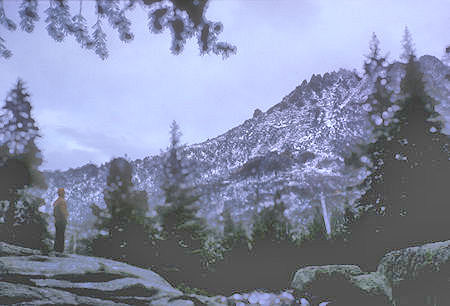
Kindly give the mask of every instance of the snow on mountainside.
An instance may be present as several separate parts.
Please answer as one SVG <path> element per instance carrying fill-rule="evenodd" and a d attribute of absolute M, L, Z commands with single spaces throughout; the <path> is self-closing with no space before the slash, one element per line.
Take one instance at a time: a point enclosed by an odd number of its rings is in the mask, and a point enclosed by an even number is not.
<path fill-rule="evenodd" d="M 330 214 L 336 216 L 359 196 L 359 190 L 351 189 L 368 174 L 364 170 L 347 167 L 343 161 L 358 143 L 366 142 L 371 137 L 366 113 L 361 105 L 368 94 L 367 82 L 348 70 L 341 69 L 337 72 L 326 73 L 322 76 L 314 74 L 309 82 L 305 81 L 282 100 L 266 112 L 256 110 L 253 117 L 242 124 L 213 139 L 187 147 L 187 156 L 195 164 L 193 177 L 201 192 L 200 213 L 207 218 L 212 227 L 220 228 L 221 212 L 225 209 L 230 209 L 234 217 L 249 225 L 252 216 L 264 206 L 272 205 L 275 193 L 279 192 L 287 207 L 287 215 L 299 231 L 311 221 L 316 207 L 320 207 L 321 195 Z M 56 187 L 65 187 L 70 213 L 69 232 L 87 235 L 87 230 L 92 223 L 90 207 L 92 203 L 104 205 L 102 192 L 106 184 L 108 164 L 100 166 L 88 165 L 62 172 L 58 171 L 45 173 L 49 188 L 42 194 L 47 203 L 54 202 Z M 430 93 L 440 104 L 436 109 L 448 120 L 450 116 L 449 94 L 450 86 L 446 77 L 450 72 L 450 68 L 434 57 L 424 55 L 420 60 Z M 163 203 L 163 197 L 159 187 L 161 183 L 161 155 L 156 155 L 132 162 L 135 173 L 133 178 L 137 188 L 146 190 L 149 195 L 150 211 L 154 213 L 154 207 Z M 394 88 L 398 90 L 403 69 L 401 64 L 396 63 L 393 70 Z"/>

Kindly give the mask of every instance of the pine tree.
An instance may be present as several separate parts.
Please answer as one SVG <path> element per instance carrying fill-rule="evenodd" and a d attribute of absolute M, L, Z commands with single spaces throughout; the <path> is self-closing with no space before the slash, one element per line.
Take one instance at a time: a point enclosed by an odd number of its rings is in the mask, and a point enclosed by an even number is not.
<path fill-rule="evenodd" d="M 169 0 L 165 1 L 155 0 L 136 1 L 106 0 L 96 0 L 92 8 L 98 16 L 97 22 L 94 26 L 93 41 L 87 32 L 86 18 L 82 14 L 82 1 L 56 0 L 47 1 L 48 8 L 44 10 L 46 27 L 49 36 L 58 42 L 62 42 L 68 36 L 73 36 L 82 48 L 93 49 L 100 58 L 105 59 L 109 56 L 106 46 L 106 35 L 100 26 L 100 19 L 107 20 L 110 26 L 117 31 L 120 40 L 127 43 L 134 39 L 134 35 L 131 29 L 132 20 L 126 16 L 128 12 L 134 9 L 138 3 L 148 16 L 148 29 L 155 34 L 159 34 L 168 29 L 172 35 L 171 53 L 178 54 L 182 52 L 187 41 L 191 38 L 196 39 L 201 54 L 208 54 L 212 53 L 226 57 L 236 52 L 236 47 L 224 42 L 218 41 L 218 37 L 224 26 L 219 22 L 214 22 L 207 19 L 206 14 L 209 0 Z M 44 4 L 44 1 L 32 0 L 22 0 L 18 12 L 20 19 L 20 28 L 29 33 L 33 32 L 36 23 L 40 18 L 40 10 L 38 6 Z M 6 16 L 3 6 L 4 1 L 0 0 L 0 26 L 4 26 L 8 31 L 15 31 L 17 27 L 15 22 Z M 8 58 L 12 56 L 12 52 L 7 47 L 4 39 L 0 36 L 0 57 Z M 71 18 L 71 11 L 80 12 Z"/>
<path fill-rule="evenodd" d="M 312 222 L 310 223 L 308 227 L 308 231 L 307 235 L 304 235 L 301 240 L 301 243 L 304 244 L 308 242 L 320 242 L 325 241 L 328 239 L 328 235 L 326 229 L 325 223 L 321 213 L 318 207 L 315 207 L 315 209 Z"/>
<path fill-rule="evenodd" d="M 253 225 L 252 236 L 252 241 L 254 245 L 261 243 L 277 243 L 281 241 L 291 240 L 291 226 L 288 219 L 284 214 L 286 208 L 284 203 L 280 199 L 280 193 L 277 192 L 274 199 L 274 205 L 272 206 L 263 208 L 261 212 L 257 215 Z"/>
<path fill-rule="evenodd" d="M 164 156 L 164 160 L 162 165 L 163 177 L 163 181 L 162 190 L 164 191 L 165 201 L 164 205 L 158 208 L 159 216 L 162 228 L 161 255 L 163 267 L 166 271 L 161 273 L 173 272 L 169 278 L 181 282 L 185 282 L 192 279 L 200 273 L 203 268 L 202 257 L 202 249 L 207 236 L 207 232 L 206 225 L 203 219 L 197 216 L 198 208 L 196 205 L 199 198 L 195 187 L 191 182 L 191 170 L 185 155 L 184 146 L 180 144 L 180 137 L 181 135 L 178 124 L 174 121 L 171 126 L 170 135 L 170 144 L 168 149 Z"/>
<path fill-rule="evenodd" d="M 207 281 L 211 283 L 211 287 L 216 288 L 221 290 L 216 294 L 230 294 L 248 289 L 253 289 L 253 276 L 248 269 L 251 264 L 253 259 L 250 253 L 250 240 L 242 223 L 237 223 L 233 220 L 230 210 L 225 210 L 222 214 L 224 225 L 223 238 L 221 243 L 223 250 L 222 258 L 215 263 L 210 272 L 210 277 Z M 234 277 L 240 274 L 239 278 Z"/>
<path fill-rule="evenodd" d="M 48 221 L 49 216 L 39 211 L 39 207 L 45 204 L 43 199 L 35 196 L 23 190 L 19 192 L 19 197 L 16 203 L 16 212 L 15 217 L 16 223 L 14 227 L 14 243 L 26 247 L 34 249 L 38 249 L 44 252 L 49 252 L 52 244 L 48 230 Z"/>
<path fill-rule="evenodd" d="M 222 246 L 227 250 L 240 249 L 249 249 L 250 242 L 244 227 L 241 222 L 238 223 L 234 222 L 231 214 L 229 210 L 225 210 L 222 215 L 224 222 L 224 229 Z"/>
<path fill-rule="evenodd" d="M 148 204 L 147 193 L 144 191 L 136 191 L 132 180 L 132 167 L 130 163 L 123 158 L 115 158 L 111 162 L 107 179 L 107 186 L 104 192 L 104 198 L 106 205 L 106 209 L 102 209 L 95 205 L 92 206 L 93 213 L 97 218 L 96 228 L 101 232 L 93 241 L 93 251 L 95 255 L 112 258 L 118 260 L 141 266 L 150 265 L 151 263 L 151 245 L 151 224 L 146 216 L 148 209 Z"/>
<path fill-rule="evenodd" d="M 30 247 L 44 247 L 44 239 L 48 238 L 47 223 L 44 216 L 38 210 L 39 206 L 43 204 L 43 200 L 32 196 L 25 191 L 28 187 L 46 188 L 44 177 L 38 168 L 42 162 L 41 153 L 34 142 L 39 137 L 39 130 L 31 114 L 32 107 L 29 100 L 30 96 L 26 90 L 23 82 L 19 79 L 14 88 L 8 95 L 5 104 L 2 109 L 0 132 L 2 136 L 0 143 L 0 201 L 8 201 L 8 207 L 4 214 L 2 228 L 2 240 Z"/>
<path fill-rule="evenodd" d="M 3 111 L 2 117 L 0 121 L 1 125 L 1 156 L 0 163 L 5 166 L 11 158 L 23 165 L 15 164 L 11 160 L 11 167 L 17 167 L 18 170 L 21 166 L 27 169 L 28 175 L 22 176 L 22 180 L 9 177 L 9 180 L 16 182 L 14 187 L 17 189 L 32 185 L 37 187 L 46 188 L 44 177 L 38 168 L 42 163 L 42 158 L 40 150 L 36 146 L 35 142 L 39 136 L 39 129 L 36 125 L 31 113 L 32 108 L 29 100 L 30 96 L 25 87 L 23 81 L 19 79 L 16 84 L 15 88 L 9 93 L 4 106 L 2 107 Z M 11 171 L 10 175 L 15 173 Z"/>
<path fill-rule="evenodd" d="M 406 63 L 410 62 L 410 60 L 415 58 L 415 50 L 414 45 L 411 34 L 407 26 L 406 26 L 404 30 L 404 34 L 402 40 L 402 46 L 403 48 L 402 53 L 400 57 L 403 62 Z"/>
<path fill-rule="evenodd" d="M 392 102 L 392 91 L 388 89 L 388 84 L 390 83 L 389 70 L 386 57 L 381 56 L 379 46 L 379 41 L 374 33 L 370 45 L 370 52 L 364 65 L 365 75 L 369 83 L 370 89 L 370 93 L 366 101 L 365 106 L 368 110 L 369 117 L 373 130 L 375 141 L 367 145 L 365 149 L 365 155 L 368 160 L 368 166 L 371 173 L 364 181 L 362 186 L 370 187 L 362 197 L 358 201 L 358 206 L 368 206 L 379 214 L 383 211 L 382 203 L 384 203 L 384 183 L 383 183 L 385 163 L 389 153 L 388 138 L 388 127 L 392 119 L 393 113 L 398 109 Z"/>
<path fill-rule="evenodd" d="M 412 40 L 408 30 L 406 28 L 404 38 L 402 59 L 406 60 L 405 73 L 400 85 L 401 89 L 398 100 L 386 109 L 387 115 L 379 117 L 379 125 L 373 128 L 377 140 L 368 146 L 371 175 L 365 180 L 366 192 L 358 201 L 362 208 L 359 215 L 351 221 L 350 230 L 353 247 L 359 244 L 364 262 L 360 264 L 371 270 L 381 256 L 389 250 L 405 247 L 432 240 L 448 239 L 448 223 L 445 217 L 449 213 L 448 199 L 450 195 L 445 185 L 449 180 L 449 154 L 448 149 L 449 137 L 441 133 L 441 123 L 437 121 L 438 115 L 434 109 L 434 103 L 426 91 L 422 72 L 415 55 Z"/>
<path fill-rule="evenodd" d="M 395 114 L 394 121 L 390 130 L 390 143 L 392 147 L 391 157 L 393 157 L 388 165 L 385 175 L 386 194 L 388 207 L 386 212 L 390 219 L 390 236 L 394 238 L 393 244 L 399 244 L 410 245 L 443 238 L 448 239 L 449 226 L 447 220 L 443 216 L 450 212 L 448 201 L 450 194 L 446 185 L 450 179 L 449 144 L 449 136 L 442 134 L 442 124 L 438 119 L 439 115 L 435 110 L 435 102 L 426 92 L 423 74 L 420 69 L 420 65 L 414 53 L 413 43 L 408 30 L 405 29 L 402 58 L 407 60 L 405 67 L 405 74 L 401 82 L 401 89 L 399 101 L 395 102 L 401 107 Z"/>
<path fill-rule="evenodd" d="M 71 29 L 76 40 L 83 48 L 91 49 L 93 45 L 93 41 L 90 37 L 87 29 L 86 20 L 82 14 L 82 2 L 80 1 L 79 13 L 71 18 L 73 23 Z"/>
<path fill-rule="evenodd" d="M 344 225 L 349 246 L 350 253 L 357 253 L 356 258 L 363 259 L 360 264 L 369 269 L 373 269 L 378 260 L 386 251 L 385 236 L 385 230 L 386 191 L 385 176 L 386 168 L 392 155 L 389 132 L 394 113 L 400 108 L 392 102 L 394 93 L 388 88 L 391 82 L 390 73 L 390 67 L 387 62 L 386 56 L 382 56 L 379 46 L 379 41 L 374 32 L 370 44 L 370 51 L 364 64 L 364 76 L 368 83 L 370 91 L 364 105 L 368 113 L 373 135 L 373 141 L 362 147 L 363 154 L 359 156 L 370 173 L 364 180 L 360 186 L 365 192 L 356 202 L 359 211 L 356 217 L 348 209 L 346 213 L 347 218 Z"/>
<path fill-rule="evenodd" d="M 255 288 L 278 289 L 285 288 L 288 284 L 290 275 L 289 274 L 293 269 L 292 265 L 291 267 L 293 251 L 295 247 L 292 235 L 290 222 L 284 214 L 286 208 L 281 199 L 281 195 L 278 191 L 274 197 L 274 205 L 262 209 L 255 218 L 252 230 L 252 234 L 251 238 L 252 244 L 251 254 L 253 258 L 252 269 L 250 273 L 253 276 Z M 277 257 L 276 263 L 272 260 Z"/>
<path fill-rule="evenodd" d="M 106 44 L 106 35 L 103 30 L 101 24 L 101 20 L 99 17 L 96 23 L 93 27 L 94 30 L 93 35 L 93 43 L 95 51 L 95 52 L 100 58 L 104 60 L 108 57 L 108 50 Z"/>

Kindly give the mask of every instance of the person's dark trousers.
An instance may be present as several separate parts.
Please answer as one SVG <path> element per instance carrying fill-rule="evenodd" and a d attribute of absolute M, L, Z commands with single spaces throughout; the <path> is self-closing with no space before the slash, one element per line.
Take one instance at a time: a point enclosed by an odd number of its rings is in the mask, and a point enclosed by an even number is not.
<path fill-rule="evenodd" d="M 64 251 L 64 244 L 65 236 L 66 222 L 56 222 L 55 225 L 56 231 L 55 238 L 54 249 L 56 252 L 60 252 L 63 253 Z"/>

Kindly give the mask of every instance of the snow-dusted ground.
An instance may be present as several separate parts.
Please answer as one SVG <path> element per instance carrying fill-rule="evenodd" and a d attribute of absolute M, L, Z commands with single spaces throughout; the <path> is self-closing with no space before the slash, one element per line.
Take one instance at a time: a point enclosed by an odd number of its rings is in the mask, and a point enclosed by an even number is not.
<path fill-rule="evenodd" d="M 288 306 L 292 305 L 309 306 L 313 306 L 307 297 L 302 297 L 296 298 L 294 295 L 292 290 L 288 290 L 278 293 L 279 294 L 259 291 L 255 291 L 250 293 L 246 293 L 240 294 L 237 293 L 228 298 L 228 301 L 232 301 L 237 306 L 251 305 L 270 306 Z M 328 301 L 323 301 L 318 304 L 320 306 L 325 306 L 332 302 Z"/>

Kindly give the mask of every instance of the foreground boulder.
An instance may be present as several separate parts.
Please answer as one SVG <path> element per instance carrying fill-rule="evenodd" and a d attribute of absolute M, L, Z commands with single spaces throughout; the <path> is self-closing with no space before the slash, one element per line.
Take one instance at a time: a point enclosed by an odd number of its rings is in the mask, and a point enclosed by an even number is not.
<path fill-rule="evenodd" d="M 298 295 L 303 295 L 316 296 L 325 301 L 333 300 L 333 305 L 371 305 L 376 306 L 391 305 L 391 290 L 383 276 L 377 273 L 364 274 L 358 266 L 350 265 L 330 265 L 326 266 L 314 266 L 303 268 L 297 271 L 292 282 L 291 287 L 295 289 Z"/>
<path fill-rule="evenodd" d="M 365 297 L 363 299 L 367 301 L 367 305 L 371 305 L 370 302 L 374 305 L 391 305 L 392 299 L 392 290 L 387 281 L 383 275 L 376 272 L 365 274 L 353 277 L 350 280 L 352 285 L 353 285 L 357 288 L 359 293 Z"/>
<path fill-rule="evenodd" d="M 352 276 L 362 275 L 363 271 L 357 266 L 353 265 L 326 265 L 322 266 L 311 266 L 303 268 L 297 271 L 295 275 L 292 283 L 292 287 L 299 291 L 306 291 L 312 288 L 313 283 L 319 280 L 323 280 L 328 279 L 332 277 L 339 277 L 346 278 Z"/>
<path fill-rule="evenodd" d="M 380 306 L 385 305 L 408 306 L 443 306 L 449 305 L 450 297 L 450 241 L 431 243 L 420 246 L 407 248 L 387 253 L 381 260 L 376 272 L 366 273 L 362 272 L 359 267 L 350 265 L 338 265 L 306 267 L 297 271 L 291 285 L 297 294 L 309 296 L 316 299 L 333 301 L 333 305 L 367 305 Z"/>
<path fill-rule="evenodd" d="M 226 299 L 184 295 L 181 291 L 174 288 L 165 280 L 154 272 L 111 260 L 71 254 L 67 255 L 51 256 L 40 255 L 39 251 L 9 245 L 4 243 L 0 243 L 0 304 L 29 305 L 47 305 L 51 304 L 78 305 L 226 305 Z"/>
<path fill-rule="evenodd" d="M 448 305 L 450 298 L 450 240 L 448 241 L 427 244 L 420 246 L 403 249 L 391 252 L 385 255 L 380 262 L 377 271 L 385 277 L 392 288 L 393 296 L 397 306 L 404 305 L 412 306 L 415 305 Z"/>

